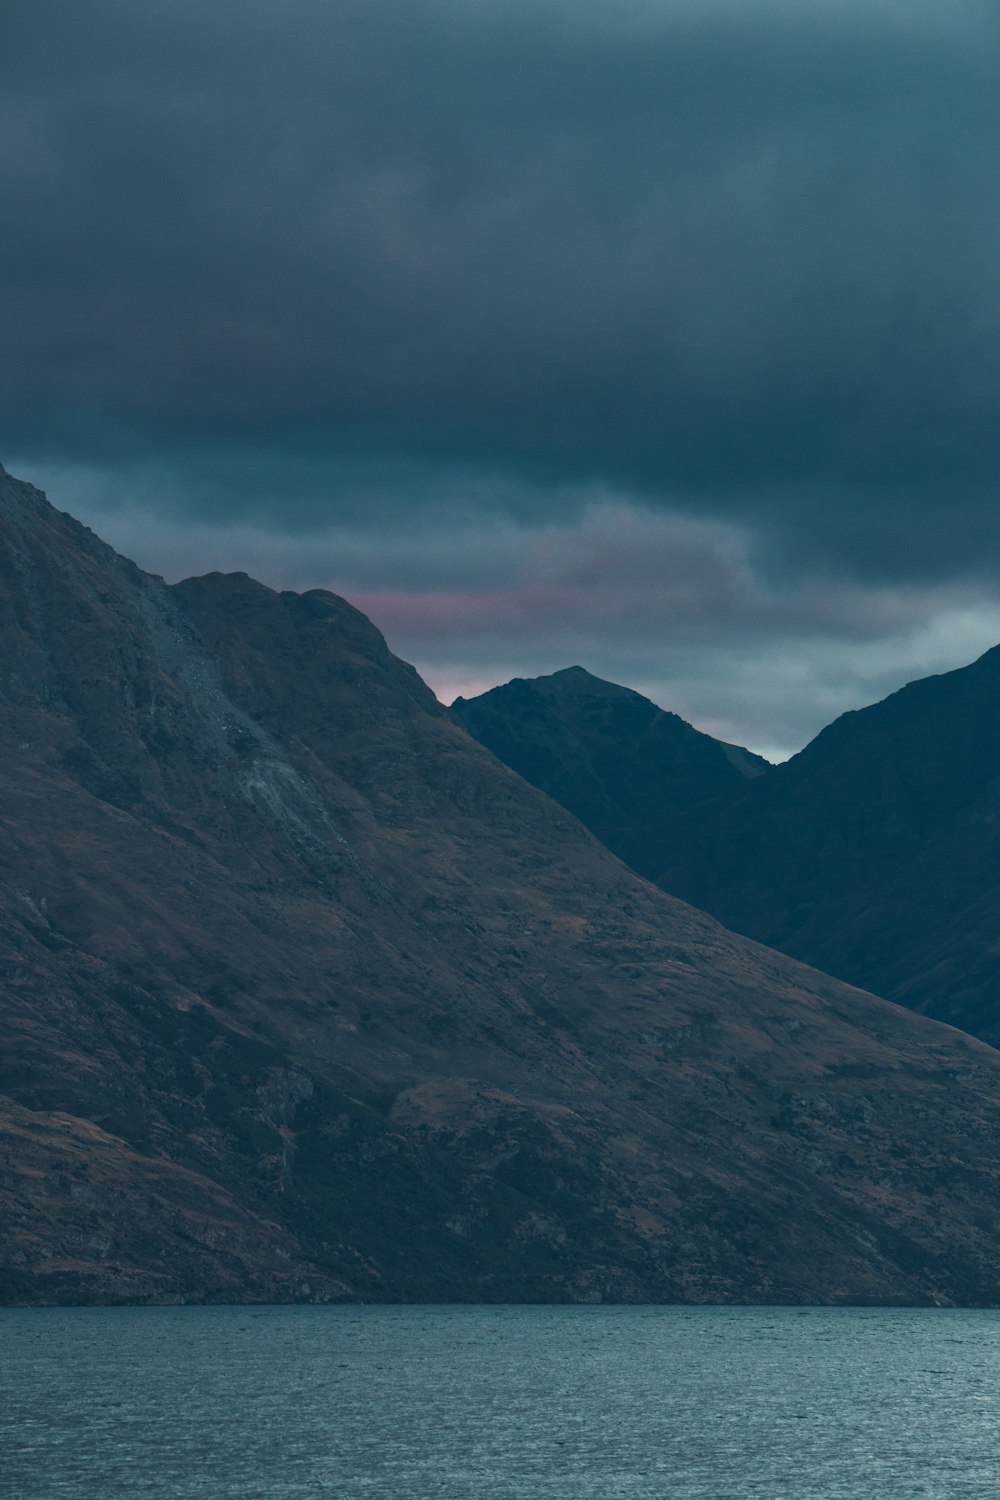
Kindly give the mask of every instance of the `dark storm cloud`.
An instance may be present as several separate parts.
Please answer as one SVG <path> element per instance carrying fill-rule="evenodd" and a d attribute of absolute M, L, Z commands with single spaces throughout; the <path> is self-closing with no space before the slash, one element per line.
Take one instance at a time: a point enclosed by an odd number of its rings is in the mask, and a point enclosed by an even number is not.
<path fill-rule="evenodd" d="M 281 587 L 332 586 L 366 608 L 444 696 L 580 661 L 731 738 L 785 753 L 833 717 L 925 672 L 960 664 L 1000 638 L 1000 7 L 991 0 L 441 0 L 89 0 L 7 0 L 0 17 L 0 458 L 150 568 L 170 575 L 242 567 Z"/>
<path fill-rule="evenodd" d="M 539 517 L 563 515 L 577 485 L 614 484 L 646 506 L 753 522 L 762 560 L 779 577 L 817 565 L 874 577 L 934 577 L 995 564 L 1000 554 L 995 485 L 1000 448 L 1000 34 L 994 5 L 683 3 L 530 5 L 410 0 L 174 3 L 15 3 L 0 18 L 0 202 L 3 206 L 0 408 L 7 452 L 96 467 L 124 499 L 137 481 L 166 509 L 253 515 L 278 527 L 439 507 L 461 492 L 466 508 Z"/>

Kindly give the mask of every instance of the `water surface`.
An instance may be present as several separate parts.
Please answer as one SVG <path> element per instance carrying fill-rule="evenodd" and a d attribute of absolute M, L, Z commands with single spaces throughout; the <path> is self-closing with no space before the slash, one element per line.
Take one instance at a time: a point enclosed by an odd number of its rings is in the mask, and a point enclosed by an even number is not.
<path fill-rule="evenodd" d="M 314 1500 L 821 1500 L 944 1500 L 1000 1497 L 1000 1311 L 649 1307 L 353 1307 L 299 1308 L 44 1309 L 0 1311 L 0 1460 L 7 1500 Z"/>

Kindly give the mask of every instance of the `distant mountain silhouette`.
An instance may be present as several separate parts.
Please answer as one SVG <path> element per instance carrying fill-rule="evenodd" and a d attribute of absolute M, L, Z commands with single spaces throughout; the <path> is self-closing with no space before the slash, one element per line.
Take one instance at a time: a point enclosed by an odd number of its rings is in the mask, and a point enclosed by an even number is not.
<path fill-rule="evenodd" d="M 756 777 L 722 775 L 716 743 L 625 689 L 602 683 L 577 669 L 494 690 L 455 708 L 474 733 L 508 764 L 571 811 L 638 872 L 714 916 L 733 929 L 842 978 L 998 1044 L 1000 1036 L 1000 708 L 1000 647 L 966 668 L 912 683 L 877 705 L 842 716 L 793 759 Z"/>
<path fill-rule="evenodd" d="M 213 575 L 170 588 L 128 563 L 30 487 L 0 473 L 0 1268 L 4 1298 L 16 1302 L 388 1299 L 1000 1302 L 994 1214 L 1000 1170 L 1000 1053 L 744 940 L 632 874 L 571 817 L 477 745 L 357 610 L 324 591 L 278 594 L 241 575 Z"/>
<path fill-rule="evenodd" d="M 471 733 L 517 773 L 567 808 L 616 854 L 644 876 L 654 876 L 662 863 L 664 844 L 679 813 L 704 799 L 734 790 L 770 769 L 768 761 L 746 750 L 717 741 L 632 690 L 607 682 L 576 666 L 543 677 L 514 680 L 472 699 L 458 698 L 451 707 Z"/>
<path fill-rule="evenodd" d="M 995 648 L 968 667 L 911 683 L 882 702 L 839 718 L 798 755 L 731 799 L 683 819 L 665 843 L 656 877 L 664 887 L 709 910 L 732 927 L 838 975 L 990 1040 L 1000 1040 L 1000 650 Z"/>

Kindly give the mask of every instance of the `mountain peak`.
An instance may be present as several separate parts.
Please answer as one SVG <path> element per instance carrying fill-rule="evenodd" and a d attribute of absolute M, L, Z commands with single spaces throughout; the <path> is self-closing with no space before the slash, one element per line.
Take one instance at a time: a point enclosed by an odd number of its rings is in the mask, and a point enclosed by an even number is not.
<path fill-rule="evenodd" d="M 632 689 L 601 679 L 578 665 L 535 679 L 517 679 L 471 700 L 456 700 L 451 708 L 471 733 L 524 778 L 569 809 L 617 855 L 649 878 L 656 873 L 669 827 L 680 812 L 701 801 L 734 790 L 769 767 L 747 751 L 718 742 Z"/>
<path fill-rule="evenodd" d="M 580 693 L 596 697 L 644 696 L 634 690 L 602 678 L 579 665 L 574 665 L 544 676 L 529 680 L 538 691 Z"/>

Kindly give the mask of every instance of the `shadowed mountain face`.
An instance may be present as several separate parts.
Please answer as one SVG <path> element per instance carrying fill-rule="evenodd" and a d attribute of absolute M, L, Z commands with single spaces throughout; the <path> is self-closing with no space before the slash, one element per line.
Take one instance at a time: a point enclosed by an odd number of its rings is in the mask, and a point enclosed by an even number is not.
<path fill-rule="evenodd" d="M 996 1209 L 1000 1172 L 1000 1054 L 741 939 L 632 875 L 569 816 L 475 744 L 359 613 L 328 593 L 276 594 L 242 576 L 201 578 L 171 589 L 135 569 L 28 487 L 0 474 L 0 929 L 0 1199 L 3 1288 L 8 1301 L 394 1298 L 1000 1301 Z"/>
<path fill-rule="evenodd" d="M 879 704 L 839 718 L 799 755 L 729 801 L 692 813 L 666 839 L 656 877 L 664 887 L 704 907 L 735 928 L 848 979 L 995 1042 L 1000 1041 L 1000 740 L 1000 647 L 966 668 L 912 683 Z"/>
<path fill-rule="evenodd" d="M 535 680 L 516 679 L 471 700 L 457 699 L 451 707 L 471 734 L 525 779 L 565 807 L 632 868 L 651 879 L 662 864 L 664 845 L 678 814 L 706 798 L 733 791 L 770 768 L 768 762 L 746 750 L 716 741 L 637 693 L 598 678 L 577 666 Z"/>

